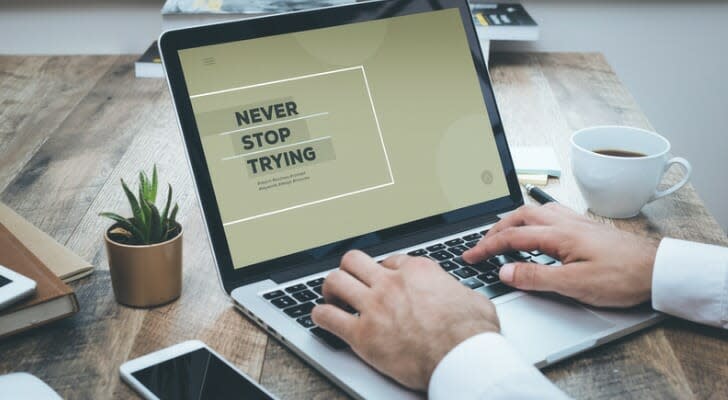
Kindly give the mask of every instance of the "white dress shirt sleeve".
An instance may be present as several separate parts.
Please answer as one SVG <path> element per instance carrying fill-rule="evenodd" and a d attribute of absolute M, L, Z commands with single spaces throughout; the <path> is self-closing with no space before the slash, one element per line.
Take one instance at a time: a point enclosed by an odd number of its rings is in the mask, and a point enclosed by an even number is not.
<path fill-rule="evenodd" d="M 438 364 L 430 380 L 428 393 L 430 400 L 471 399 L 567 399 L 568 397 L 555 386 L 534 367 L 525 361 L 521 357 L 501 335 L 490 332 L 476 335 L 464 341 L 451 350 Z"/>
<path fill-rule="evenodd" d="M 524 360 L 520 356 L 501 335 L 494 333 L 484 333 L 469 338 L 450 351 L 438 364 L 430 380 L 428 393 L 431 400 L 452 399 L 564 399 L 568 397 L 551 383 L 535 368 Z M 656 310 L 696 322 L 728 329 L 728 248 L 666 238 L 661 242 L 657 252 L 653 273 L 652 304 Z"/>
<path fill-rule="evenodd" d="M 656 310 L 699 323 L 728 329 L 728 248 L 673 239 L 664 238 L 659 245 L 654 266 L 652 284 L 652 306 Z"/>

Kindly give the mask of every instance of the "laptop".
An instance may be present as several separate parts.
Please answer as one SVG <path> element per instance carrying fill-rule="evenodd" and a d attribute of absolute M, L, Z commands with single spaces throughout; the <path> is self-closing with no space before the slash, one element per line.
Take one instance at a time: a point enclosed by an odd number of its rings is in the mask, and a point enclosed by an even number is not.
<path fill-rule="evenodd" d="M 341 256 L 350 249 L 361 249 L 379 261 L 396 252 L 431 258 L 460 283 L 490 298 L 496 305 L 504 334 L 527 360 L 540 368 L 659 321 L 661 316 L 647 307 L 619 311 L 588 308 L 565 298 L 519 292 L 498 282 L 498 267 L 512 259 L 559 265 L 558 261 L 537 251 L 504 254 L 471 266 L 460 258 L 499 218 L 524 204 L 489 78 L 466 0 L 391 0 L 365 2 L 163 32 L 159 44 L 222 287 L 238 309 L 253 321 L 355 398 L 420 398 L 424 394 L 410 391 L 366 365 L 340 339 L 314 325 L 310 317 L 311 308 L 323 301 L 320 290 L 327 274 L 338 267 Z"/>

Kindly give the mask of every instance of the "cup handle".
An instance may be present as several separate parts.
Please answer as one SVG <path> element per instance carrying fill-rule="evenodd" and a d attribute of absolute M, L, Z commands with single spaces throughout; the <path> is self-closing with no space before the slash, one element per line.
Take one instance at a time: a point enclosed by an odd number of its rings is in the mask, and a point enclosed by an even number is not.
<path fill-rule="evenodd" d="M 649 201 L 650 202 L 668 195 L 673 193 L 683 187 L 688 181 L 690 177 L 692 171 L 692 167 L 690 163 L 685 159 L 681 157 L 673 157 L 666 163 L 662 174 L 661 179 L 668 170 L 675 164 L 682 166 L 684 172 L 684 176 L 679 182 L 667 189 L 662 191 L 655 190 L 655 192 Z"/>

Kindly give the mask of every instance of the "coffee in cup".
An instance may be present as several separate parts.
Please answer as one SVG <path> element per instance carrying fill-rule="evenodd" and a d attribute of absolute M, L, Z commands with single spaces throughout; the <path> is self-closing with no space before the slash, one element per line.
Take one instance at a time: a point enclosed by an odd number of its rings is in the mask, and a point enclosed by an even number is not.
<path fill-rule="evenodd" d="M 571 160 L 572 168 L 577 184 L 591 211 L 601 216 L 613 218 L 629 218 L 637 215 L 645 204 L 675 192 L 688 182 L 692 168 L 688 161 L 679 157 L 667 158 L 671 147 L 669 141 L 656 133 L 641 129 L 623 126 L 598 126 L 579 130 L 571 136 Z M 665 172 L 674 164 L 682 166 L 685 175 L 678 183 L 665 190 L 656 190 Z"/>

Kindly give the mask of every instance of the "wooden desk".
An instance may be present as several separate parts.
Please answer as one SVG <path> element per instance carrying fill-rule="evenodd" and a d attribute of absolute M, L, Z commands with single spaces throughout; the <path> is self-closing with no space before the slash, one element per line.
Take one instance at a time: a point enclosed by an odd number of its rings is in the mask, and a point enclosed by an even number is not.
<path fill-rule="evenodd" d="M 133 56 L 76 56 L 72 57 L 0 57 L 0 200 L 97 266 L 95 274 L 73 284 L 82 308 L 77 316 L 0 342 L 0 373 L 27 371 L 38 375 L 66 398 L 132 397 L 132 391 L 119 380 L 118 366 L 128 359 L 191 338 L 203 340 L 284 399 L 347 397 L 337 388 L 236 311 L 219 286 L 165 81 L 157 79 L 134 79 Z M 548 190 L 564 203 L 584 213 L 585 205 L 573 181 L 567 156 L 569 135 L 576 129 L 597 124 L 625 124 L 649 128 L 649 123 L 600 54 L 500 54 L 492 57 L 492 77 L 510 144 L 554 145 L 564 169 L 563 178 L 551 184 Z M 558 364 L 544 371 L 557 385 L 575 398 L 725 398 L 728 394 L 728 343 L 726 332 L 673 320 Z M 110 223 L 96 215 L 101 211 L 127 209 L 118 178 L 133 180 L 139 168 L 150 169 L 154 161 L 160 165 L 162 182 L 172 182 L 181 208 L 180 219 L 185 228 L 184 287 L 181 299 L 169 305 L 151 310 L 130 309 L 114 302 L 101 233 Z M 657 237 L 665 235 L 728 246 L 727 238 L 690 186 L 676 194 L 647 206 L 639 218 L 613 223 L 621 228 Z"/>

